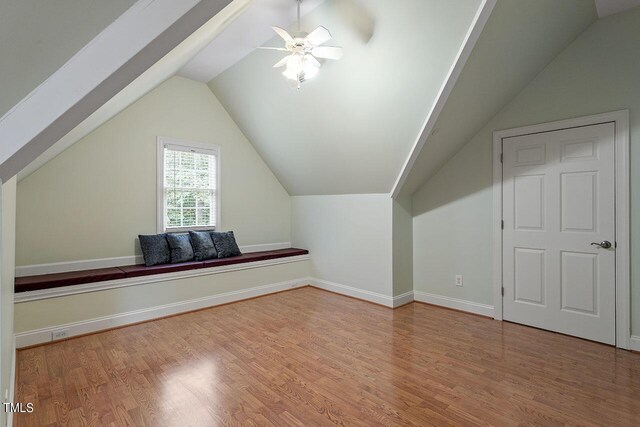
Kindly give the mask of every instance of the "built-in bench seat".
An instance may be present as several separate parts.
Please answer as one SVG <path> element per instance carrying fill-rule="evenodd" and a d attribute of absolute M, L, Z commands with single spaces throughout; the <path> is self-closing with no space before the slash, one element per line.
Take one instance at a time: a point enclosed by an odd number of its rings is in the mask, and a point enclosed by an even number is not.
<path fill-rule="evenodd" d="M 15 293 L 55 288 L 90 283 L 136 277 L 162 274 L 190 270 L 253 262 L 308 254 L 308 250 L 293 248 L 247 253 L 239 256 L 182 263 L 157 265 L 148 267 L 143 264 L 97 269 L 20 277 L 15 278 Z"/>
<path fill-rule="evenodd" d="M 136 277 L 160 274 L 203 268 L 203 262 L 199 261 L 191 261 L 191 262 L 168 264 L 163 264 L 151 266 L 146 266 L 143 264 L 118 267 L 125 273 L 126 277 Z"/>

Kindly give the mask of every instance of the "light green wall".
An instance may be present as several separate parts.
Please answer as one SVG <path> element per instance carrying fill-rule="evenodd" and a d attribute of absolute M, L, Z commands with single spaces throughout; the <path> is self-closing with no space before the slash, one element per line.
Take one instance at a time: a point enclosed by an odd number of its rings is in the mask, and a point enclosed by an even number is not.
<path fill-rule="evenodd" d="M 361 290 L 388 296 L 393 296 L 392 281 L 392 198 L 387 194 L 351 194 L 339 195 L 292 196 L 292 242 L 294 246 L 308 249 L 312 260 L 312 277 Z"/>
<path fill-rule="evenodd" d="M 412 253 L 413 235 L 412 202 L 411 198 L 405 196 L 393 201 L 392 212 L 392 226 L 393 240 L 392 244 L 393 268 L 393 295 L 396 296 L 413 290 L 413 264 Z"/>
<path fill-rule="evenodd" d="M 492 131 L 624 109 L 630 109 L 631 159 L 631 180 L 632 322 L 634 334 L 640 334 L 640 170 L 640 87 L 638 80 L 640 74 L 640 8 L 597 21 L 582 34 L 550 64 L 420 189 L 413 195 L 414 235 L 414 283 L 417 290 L 483 303 L 492 304 L 491 272 L 492 208 Z M 455 288 L 454 275 L 458 273 L 465 274 L 464 288 Z"/>
<path fill-rule="evenodd" d="M 62 297 L 15 304 L 15 333 L 51 327 L 134 311 L 236 291 L 264 285 L 274 284 L 309 277 L 309 260 L 290 263 L 195 277 L 80 294 Z"/>
<path fill-rule="evenodd" d="M 457 154 L 413 196 L 413 258 L 415 290 L 492 305 L 492 236 L 491 231 L 492 201 L 491 184 L 492 174 L 491 151 L 491 131 L 482 131 L 479 143 L 475 138 Z M 463 274 L 464 287 L 457 287 L 454 282 L 456 274 Z"/>
<path fill-rule="evenodd" d="M 412 253 L 412 229 L 411 198 L 405 197 L 394 201 L 388 193 L 380 194 L 360 194 L 297 196 L 292 196 L 292 241 L 294 246 L 309 249 L 312 259 L 312 277 L 365 291 L 392 297 L 408 292 L 413 289 Z"/>
<path fill-rule="evenodd" d="M 163 136 L 221 145 L 221 229 L 234 230 L 240 245 L 249 245 L 290 241 L 290 197 L 205 84 L 180 77 L 173 77 L 152 91 L 29 176 L 18 183 L 17 265 L 25 265 L 134 255 L 139 250 L 134 243 L 138 234 L 152 234 L 156 232 L 156 136 Z"/>
<path fill-rule="evenodd" d="M 319 74 L 299 90 L 293 88 L 273 65 L 283 56 L 282 52 L 256 50 L 210 82 L 212 89 L 291 195 L 314 195 L 384 193 L 390 191 L 458 52 L 480 4 L 480 0 L 372 0 L 360 1 L 327 0 L 302 19 L 302 29 L 309 31 L 319 25 L 325 25 L 334 38 L 325 44 L 344 47 L 344 57 L 338 61 L 324 60 Z M 271 46 L 282 46 L 282 40 L 276 37 L 266 43 Z"/>
<path fill-rule="evenodd" d="M 93 38 L 133 4 L 135 0 L 11 0 L 2 0 L 0 4 L 0 73 L 0 117 L 52 74 Z"/>
<path fill-rule="evenodd" d="M 0 205 L 0 330 L 0 391 L 2 395 L 0 399 L 4 402 L 5 391 L 9 388 L 14 354 L 13 349 L 13 332 L 14 312 L 13 299 L 15 259 L 15 247 L 16 193 L 16 178 L 14 177 L 2 185 Z M 0 407 L 0 425 L 4 425 L 6 415 Z"/>

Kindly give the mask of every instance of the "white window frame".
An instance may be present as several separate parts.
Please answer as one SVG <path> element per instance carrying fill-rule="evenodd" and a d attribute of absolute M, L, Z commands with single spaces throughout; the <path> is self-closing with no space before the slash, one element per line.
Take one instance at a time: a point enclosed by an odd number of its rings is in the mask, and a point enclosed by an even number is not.
<path fill-rule="evenodd" d="M 220 145 L 207 143 L 183 140 L 167 137 L 157 136 L 157 197 L 156 201 L 157 211 L 157 233 L 174 232 L 184 232 L 190 230 L 207 230 L 220 229 L 221 216 L 220 211 L 221 188 L 220 157 Z M 164 149 L 166 145 L 173 146 L 178 146 L 196 152 L 215 155 L 216 161 L 216 191 L 214 200 L 216 212 L 215 226 L 172 227 L 167 229 L 165 222 L 165 206 L 166 202 L 165 198 L 164 179 Z"/>

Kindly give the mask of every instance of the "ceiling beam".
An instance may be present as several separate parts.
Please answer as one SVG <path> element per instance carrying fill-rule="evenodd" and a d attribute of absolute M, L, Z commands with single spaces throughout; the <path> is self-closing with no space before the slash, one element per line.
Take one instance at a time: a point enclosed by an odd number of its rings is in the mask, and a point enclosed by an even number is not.
<path fill-rule="evenodd" d="M 422 126 L 421 130 L 399 175 L 393 187 L 391 194 L 393 198 L 399 197 L 402 188 L 413 166 L 425 144 L 428 138 L 434 131 L 435 124 L 463 69 L 492 12 L 497 0 L 483 0 L 464 39 L 459 51 L 439 92 L 432 107 L 427 116 Z"/>
<path fill-rule="evenodd" d="M 229 4 L 231 0 L 140 0 L 102 32 L 58 70 L 0 119 L 0 180 L 4 182 L 16 174 L 160 59 Z"/>

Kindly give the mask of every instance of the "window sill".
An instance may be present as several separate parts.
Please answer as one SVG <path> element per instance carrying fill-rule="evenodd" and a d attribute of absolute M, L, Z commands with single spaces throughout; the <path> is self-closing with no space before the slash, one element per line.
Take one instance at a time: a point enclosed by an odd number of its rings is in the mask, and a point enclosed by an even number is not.
<path fill-rule="evenodd" d="M 208 231 L 212 232 L 216 230 L 215 226 L 198 226 L 196 227 L 175 227 L 163 229 L 165 230 L 160 232 L 163 233 L 187 233 L 190 231 Z"/>

